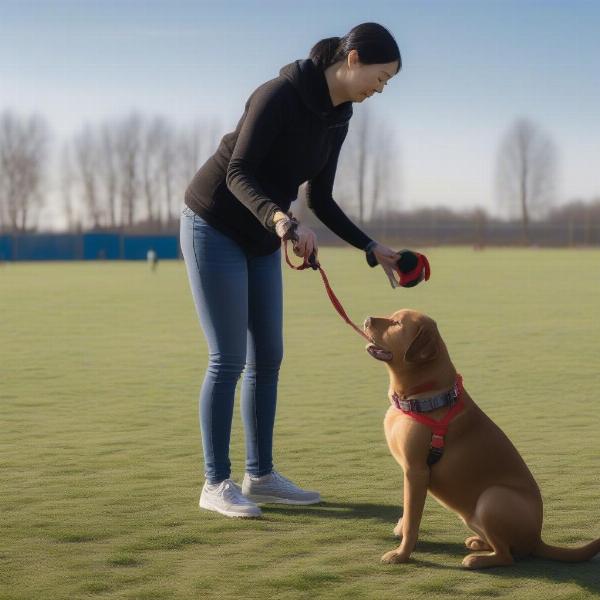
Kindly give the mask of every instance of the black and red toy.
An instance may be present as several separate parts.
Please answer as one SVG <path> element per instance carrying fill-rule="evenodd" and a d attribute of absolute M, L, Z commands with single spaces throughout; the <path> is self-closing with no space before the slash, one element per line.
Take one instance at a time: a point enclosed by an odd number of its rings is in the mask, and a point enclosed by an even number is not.
<path fill-rule="evenodd" d="M 398 251 L 398 258 L 396 262 L 397 270 L 401 287 L 413 287 L 422 281 L 427 281 L 430 277 L 430 266 L 428 260 L 425 255 L 406 249 Z M 366 253 L 367 263 L 372 267 L 377 266 L 378 262 L 373 252 L 370 251 Z"/>

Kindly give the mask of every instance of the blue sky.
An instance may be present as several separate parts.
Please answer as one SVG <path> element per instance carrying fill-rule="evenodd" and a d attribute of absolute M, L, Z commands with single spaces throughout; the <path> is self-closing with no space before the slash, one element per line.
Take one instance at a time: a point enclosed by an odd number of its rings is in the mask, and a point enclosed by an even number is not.
<path fill-rule="evenodd" d="M 382 94 L 368 100 L 371 110 L 397 131 L 402 179 L 402 200 L 407 207 L 436 205 L 492 207 L 495 158 L 500 137 L 515 117 L 527 116 L 537 121 L 556 143 L 560 158 L 560 199 L 600 197 L 600 1 L 425 0 L 265 1 L 54 1 L 0 0 L 0 109 L 13 108 L 23 113 L 38 112 L 47 117 L 57 139 L 70 135 L 84 124 L 137 109 L 148 114 L 161 114 L 183 123 L 199 118 L 220 118 L 223 133 L 235 125 L 248 95 L 257 86 L 276 75 L 283 64 L 305 57 L 313 43 L 324 37 L 343 34 L 362 21 L 382 22 L 395 35 L 403 56 L 403 69 Z"/>

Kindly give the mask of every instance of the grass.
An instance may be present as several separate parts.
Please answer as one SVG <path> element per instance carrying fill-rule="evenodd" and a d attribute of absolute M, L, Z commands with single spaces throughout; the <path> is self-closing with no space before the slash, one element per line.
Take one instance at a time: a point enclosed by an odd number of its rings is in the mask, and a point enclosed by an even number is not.
<path fill-rule="evenodd" d="M 0 600 L 100 598 L 147 599 L 275 598 L 279 599 L 518 598 L 588 599 L 600 592 L 599 560 L 573 565 L 531 559 L 512 568 L 473 573 L 460 569 L 467 532 L 456 516 L 428 499 L 417 549 L 408 565 L 382 565 L 379 557 L 395 545 L 390 531 L 400 514 L 401 472 L 387 451 L 381 424 L 387 405 L 385 367 L 366 356 L 361 339 L 334 313 L 316 273 L 285 270 L 285 361 L 282 368 L 275 443 L 277 468 L 298 482 L 320 490 L 325 501 L 316 507 L 267 507 L 262 520 L 231 520 L 197 509 L 202 470 L 196 399 L 206 362 L 206 348 L 194 311 L 182 262 L 162 263 L 154 274 L 142 263 L 29 263 L 0 265 L 0 326 L 2 345 L 0 365 L 0 517 Z M 540 483 L 546 506 L 544 537 L 550 543 L 578 544 L 600 535 L 598 499 L 600 296 L 600 251 L 431 249 L 432 280 L 412 290 L 392 290 L 381 271 L 367 268 L 360 253 L 347 249 L 323 248 L 320 257 L 336 292 L 354 321 L 406 307 L 421 309 L 435 318 L 472 396 L 511 437 Z M 231 443 L 235 479 L 243 475 L 243 434 L 237 413 Z"/>

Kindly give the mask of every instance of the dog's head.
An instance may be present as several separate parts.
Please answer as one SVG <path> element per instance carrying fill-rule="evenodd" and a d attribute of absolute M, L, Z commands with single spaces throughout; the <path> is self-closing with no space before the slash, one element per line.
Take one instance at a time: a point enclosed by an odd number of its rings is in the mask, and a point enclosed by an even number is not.
<path fill-rule="evenodd" d="M 413 310 L 404 309 L 396 312 L 388 317 L 368 317 L 364 323 L 364 331 L 372 342 L 366 346 L 367 352 L 375 359 L 385 362 L 393 373 L 400 377 L 405 373 L 409 373 L 432 368 L 438 362 L 451 364 L 447 352 L 445 345 L 439 333 L 435 321 L 426 315 Z"/>

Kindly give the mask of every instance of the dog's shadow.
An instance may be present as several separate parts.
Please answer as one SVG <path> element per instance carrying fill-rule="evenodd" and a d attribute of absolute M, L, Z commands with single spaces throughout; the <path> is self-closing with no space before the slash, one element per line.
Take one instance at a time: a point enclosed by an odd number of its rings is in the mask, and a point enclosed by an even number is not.
<path fill-rule="evenodd" d="M 600 561 L 598 556 L 590 561 L 578 563 L 564 563 L 534 557 L 530 557 L 517 561 L 515 565 L 507 568 L 498 568 L 486 570 L 486 572 L 495 577 L 500 577 L 504 579 L 512 579 L 518 585 L 519 581 L 534 580 L 543 580 L 556 584 L 576 584 L 589 593 L 597 596 L 600 592 Z M 574 596 L 580 597 L 575 592 Z"/>
<path fill-rule="evenodd" d="M 505 579 L 513 579 L 516 583 L 533 579 L 549 581 L 555 584 L 565 584 L 574 583 L 595 594 L 600 593 L 600 559 L 597 557 L 591 561 L 580 563 L 563 563 L 537 558 L 520 559 L 516 564 L 510 567 L 494 568 L 470 572 L 476 575 L 482 573 Z M 392 526 L 402 515 L 402 509 L 395 505 L 367 503 L 345 503 L 323 502 L 317 505 L 288 507 L 281 505 L 269 505 L 267 513 L 288 515 L 292 512 L 300 515 L 328 519 L 359 519 L 376 520 Z M 462 543 L 455 542 L 441 543 L 420 539 L 410 562 L 419 566 L 442 570 L 462 570 L 461 563 L 463 557 L 469 552 Z M 446 557 L 450 556 L 457 561 L 455 567 L 419 558 L 419 551 L 429 554 L 439 554 Z M 381 539 L 394 540 L 392 534 Z"/>

